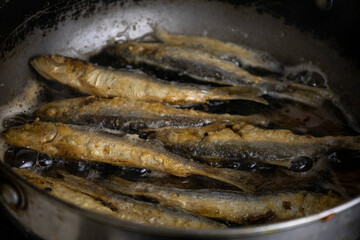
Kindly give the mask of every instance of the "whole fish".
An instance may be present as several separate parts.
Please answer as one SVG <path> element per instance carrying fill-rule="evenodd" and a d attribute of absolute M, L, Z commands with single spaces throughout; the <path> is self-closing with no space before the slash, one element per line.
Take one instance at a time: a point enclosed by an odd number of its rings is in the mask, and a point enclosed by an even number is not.
<path fill-rule="evenodd" d="M 81 97 L 79 98 L 69 99 L 51 102 L 44 105 L 36 111 L 36 116 L 43 120 L 85 125 L 90 125 L 102 126 L 107 128 L 128 131 L 135 131 L 146 128 L 155 128 L 167 126 L 179 127 L 196 126 L 200 126 L 211 123 L 216 122 L 234 123 L 243 121 L 264 126 L 268 124 L 267 120 L 263 117 L 257 115 L 245 116 L 222 114 L 214 114 L 188 109 L 180 109 L 167 105 L 161 103 L 137 101 L 123 98 L 106 99 L 97 97 Z"/>
<path fill-rule="evenodd" d="M 180 129 L 172 128 L 163 128 L 150 130 L 152 137 L 161 141 L 165 147 L 176 152 L 181 152 L 189 157 L 205 161 L 214 159 L 222 161 L 231 160 L 253 160 L 283 166 L 290 167 L 304 157 L 312 158 L 329 152 L 343 149 L 356 150 L 360 150 L 360 136 L 337 136 L 315 137 L 308 135 L 303 136 L 295 134 L 288 130 L 272 130 L 259 128 L 245 123 L 229 126 L 222 124 L 213 124 L 202 127 L 197 127 Z"/>
<path fill-rule="evenodd" d="M 122 58 L 132 64 L 145 64 L 166 70 L 174 71 L 201 81 L 236 86 L 250 85 L 259 89 L 263 94 L 278 98 L 288 99 L 316 107 L 321 106 L 324 100 L 333 98 L 334 96 L 331 90 L 323 88 L 319 88 L 288 82 L 283 82 L 268 78 L 253 75 L 245 70 L 230 62 L 220 59 L 213 55 L 201 49 L 196 49 L 177 45 L 173 45 L 158 43 L 142 43 L 131 41 L 109 47 L 106 51 L 111 55 Z"/>
<path fill-rule="evenodd" d="M 30 63 L 37 71 L 43 77 L 50 80 L 55 80 L 59 82 L 70 86 L 86 94 L 104 97 L 117 97 L 117 96 L 146 101 L 151 101 L 164 102 L 172 104 L 186 105 L 198 103 L 205 103 L 210 100 L 219 100 L 240 99 L 254 101 L 266 104 L 266 100 L 260 98 L 260 91 L 250 86 L 226 87 L 211 87 L 164 81 L 147 75 L 139 70 L 121 69 L 115 70 L 95 65 L 85 61 L 53 54 L 54 55 L 45 55 L 31 59 Z"/>
<path fill-rule="evenodd" d="M 167 44 L 180 45 L 188 47 L 201 49 L 221 59 L 233 61 L 240 63 L 241 67 L 246 68 L 253 68 L 257 69 L 266 70 L 270 72 L 278 73 L 282 73 L 284 69 L 283 65 L 268 53 L 257 50 L 244 46 L 228 42 L 224 42 L 216 39 L 206 37 L 194 36 L 189 36 L 177 34 L 171 34 L 165 31 L 158 28 L 154 28 L 154 32 L 155 38 Z"/>
<path fill-rule="evenodd" d="M 253 191 L 262 184 L 262 180 L 259 175 L 250 172 L 216 168 L 211 167 L 207 165 L 198 163 L 191 160 L 166 151 L 161 144 L 156 141 L 144 140 L 139 138 L 138 135 L 126 135 L 120 136 L 102 132 L 96 129 L 58 123 L 35 121 L 34 123 L 8 129 L 1 133 L 2 138 L 8 143 L 14 146 L 19 147 L 29 148 L 38 152 L 44 153 L 51 157 L 58 157 L 77 160 L 83 160 L 99 162 L 120 166 L 125 166 L 143 168 L 168 173 L 176 176 L 183 177 L 191 175 L 201 175 L 233 185 L 245 191 Z"/>
<path fill-rule="evenodd" d="M 188 229 L 222 229 L 227 227 L 222 224 L 178 209 L 174 209 L 155 204 L 138 201 L 128 197 L 120 195 L 79 177 L 71 176 L 72 182 L 56 178 L 43 177 L 26 170 L 12 169 L 18 174 L 25 179 L 36 186 L 47 191 L 52 195 L 82 208 L 120 219 L 124 221 L 131 222 L 153 226 L 157 226 L 169 228 Z"/>
<path fill-rule="evenodd" d="M 273 220 L 282 221 L 306 216 L 317 213 L 342 203 L 344 200 L 340 197 L 334 194 L 326 194 L 314 193 L 306 191 L 292 192 L 278 192 L 250 194 L 244 192 L 211 190 L 207 189 L 196 190 L 192 189 L 183 189 L 159 186 L 154 184 L 142 182 L 134 182 L 113 176 L 108 179 L 101 179 L 95 180 L 98 184 L 119 193 L 130 195 L 140 195 L 153 199 L 166 206 L 179 207 L 187 211 L 211 218 L 224 220 L 242 224 L 248 224 L 254 221 L 265 220 L 272 218 Z M 72 177 L 68 177 L 68 181 L 72 181 Z"/>

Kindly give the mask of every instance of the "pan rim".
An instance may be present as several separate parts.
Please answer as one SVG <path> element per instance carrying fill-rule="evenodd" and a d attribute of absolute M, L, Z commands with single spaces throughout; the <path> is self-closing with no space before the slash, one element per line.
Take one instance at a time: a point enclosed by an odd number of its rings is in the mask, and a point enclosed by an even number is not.
<path fill-rule="evenodd" d="M 286 221 L 256 226 L 250 226 L 234 228 L 230 228 L 221 230 L 199 230 L 177 229 L 150 226 L 121 220 L 99 213 L 84 209 L 51 195 L 22 178 L 2 162 L 0 160 L 0 170 L 4 171 L 17 182 L 19 182 L 47 199 L 49 201 L 54 202 L 62 207 L 91 221 L 113 227 L 120 230 L 133 231 L 140 233 L 147 234 L 170 237 L 170 236 L 185 237 L 193 236 L 204 238 L 211 237 L 211 238 L 234 237 L 238 237 L 255 235 L 272 233 L 284 231 L 321 221 L 324 222 L 329 218 L 358 205 L 360 205 L 360 196 L 359 196 L 339 205 L 316 214 L 311 215 Z"/>

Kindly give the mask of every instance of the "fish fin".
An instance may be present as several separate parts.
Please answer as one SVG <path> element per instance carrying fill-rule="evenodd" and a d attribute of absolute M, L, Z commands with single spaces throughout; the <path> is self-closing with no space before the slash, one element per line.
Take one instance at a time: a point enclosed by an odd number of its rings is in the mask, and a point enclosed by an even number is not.
<path fill-rule="evenodd" d="M 109 179 L 111 181 L 115 183 L 113 184 L 119 184 L 126 187 L 129 187 L 134 184 L 134 182 L 127 180 L 117 176 L 110 176 Z"/>
<path fill-rule="evenodd" d="M 263 182 L 264 182 L 262 177 L 258 174 L 253 173 L 244 171 L 230 169 L 218 168 L 210 168 L 206 170 L 207 174 L 204 174 L 207 176 L 212 178 L 229 184 L 237 187 L 241 189 L 246 192 L 255 192 L 259 186 L 261 186 Z"/>
<path fill-rule="evenodd" d="M 325 100 L 333 100 L 335 97 L 334 93 L 329 89 L 314 87 L 309 86 L 295 83 L 288 82 L 282 83 L 275 83 L 271 79 L 268 84 L 264 84 L 263 88 L 265 88 L 264 91 L 268 95 L 275 98 L 286 99 L 298 102 L 309 106 L 316 107 L 321 107 Z"/>
<path fill-rule="evenodd" d="M 112 194 L 108 190 L 97 184 L 82 177 L 79 177 L 71 174 L 65 171 L 59 170 L 57 172 L 58 175 L 62 176 L 61 182 L 65 184 L 73 187 L 84 193 L 93 197 L 100 196 L 101 198 L 105 198 Z"/>
<path fill-rule="evenodd" d="M 112 175 L 105 179 L 99 179 L 95 180 L 95 183 L 105 188 L 115 192 L 118 193 L 128 195 L 136 195 L 136 191 L 133 190 L 131 186 L 135 183 L 113 175 Z"/>
<path fill-rule="evenodd" d="M 219 95 L 219 97 L 223 97 L 225 99 L 236 99 L 253 101 L 259 103 L 266 105 L 268 105 L 268 101 L 260 97 L 262 95 L 263 91 L 258 89 L 251 86 L 232 86 L 228 87 L 216 87 L 211 89 L 211 93 L 215 95 Z"/>
<path fill-rule="evenodd" d="M 287 92 L 276 92 L 268 91 L 267 94 L 268 95 L 274 98 L 281 99 L 285 99 L 304 104 L 316 108 L 321 107 L 325 99 L 323 96 L 314 94 L 314 93 L 304 91 L 300 90 L 295 90 L 295 91 L 291 93 Z"/>

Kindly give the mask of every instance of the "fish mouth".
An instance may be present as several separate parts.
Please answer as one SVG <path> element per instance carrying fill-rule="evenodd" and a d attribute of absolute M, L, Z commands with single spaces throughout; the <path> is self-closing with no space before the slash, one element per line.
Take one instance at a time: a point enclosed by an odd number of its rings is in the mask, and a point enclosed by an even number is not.
<path fill-rule="evenodd" d="M 63 64 L 66 62 L 66 58 L 60 55 L 56 54 L 50 54 L 48 55 L 43 55 L 32 57 L 29 61 L 31 65 L 34 63 L 39 63 L 41 62 L 43 64 L 52 65 Z"/>
<path fill-rule="evenodd" d="M 58 134 L 58 129 L 55 123 L 51 123 L 49 122 L 46 126 L 46 128 L 42 128 L 42 127 L 36 124 L 35 125 L 27 124 L 11 129 L 6 130 L 1 133 L 1 138 L 11 144 L 15 146 L 19 145 L 19 143 L 27 145 L 29 144 L 29 141 L 36 142 L 41 145 L 44 144 L 49 143 L 54 141 Z M 23 133 L 19 135 L 19 132 Z"/>
<path fill-rule="evenodd" d="M 50 58 L 41 56 L 42 57 L 36 57 L 32 58 L 29 60 L 29 64 L 42 76 L 47 79 L 52 79 L 51 75 L 46 72 L 48 72 L 47 69 L 51 67 L 53 64 L 49 62 Z"/>
<path fill-rule="evenodd" d="M 29 60 L 29 64 L 43 77 L 47 79 L 52 80 L 53 78 L 52 74 L 57 67 L 64 66 L 66 63 L 66 59 L 62 56 L 56 54 L 52 54 L 50 55 L 38 56 L 34 57 Z"/>

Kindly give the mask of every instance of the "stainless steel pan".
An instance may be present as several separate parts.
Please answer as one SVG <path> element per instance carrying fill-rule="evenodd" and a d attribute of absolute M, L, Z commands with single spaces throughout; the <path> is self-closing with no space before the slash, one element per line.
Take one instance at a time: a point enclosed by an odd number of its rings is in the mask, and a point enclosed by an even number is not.
<path fill-rule="evenodd" d="M 306 62 L 311 62 L 319 66 L 328 75 L 330 87 L 341 97 L 341 102 L 354 120 L 359 119 L 359 96 L 360 83 L 358 49 L 355 44 L 358 39 L 351 39 L 352 31 L 356 31 L 356 1 L 348 1 L 347 5 L 331 1 L 211 1 L 204 0 L 192 1 L 161 0 L 145 1 L 30 1 L 0 1 L 0 105 L 4 105 L 21 93 L 29 80 L 35 77 L 28 64 L 28 58 L 42 54 L 55 53 L 84 58 L 96 52 L 109 43 L 127 38 L 135 38 L 151 31 L 151 25 L 155 24 L 172 32 L 197 35 L 204 34 L 219 39 L 232 41 L 267 51 L 281 61 L 291 65 Z M 0 167 L 0 197 L 1 205 L 15 221 L 27 231 L 43 239 L 164 239 L 171 238 L 186 239 L 357 239 L 360 235 L 360 196 L 342 205 L 316 215 L 281 223 L 253 227 L 237 228 L 219 231 L 179 231 L 148 227 L 121 222 L 104 216 L 82 210 L 45 194 L 21 179 L 1 162 Z"/>

